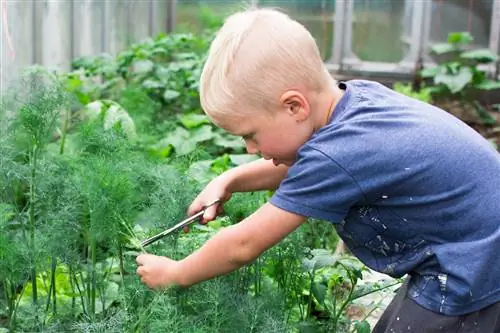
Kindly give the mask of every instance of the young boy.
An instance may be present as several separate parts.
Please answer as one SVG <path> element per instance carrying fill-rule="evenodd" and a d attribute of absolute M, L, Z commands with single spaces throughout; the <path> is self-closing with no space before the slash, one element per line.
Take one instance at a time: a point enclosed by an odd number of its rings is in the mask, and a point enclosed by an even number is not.
<path fill-rule="evenodd" d="M 224 203 L 237 191 L 276 190 L 269 202 L 243 221 L 223 230 L 187 258 L 179 261 L 147 254 L 137 257 L 138 273 L 145 284 L 153 288 L 175 285 L 188 286 L 232 271 L 251 262 L 300 226 L 308 216 L 331 222 L 352 253 L 372 269 L 396 277 L 408 274 L 409 278 L 379 321 L 373 332 L 500 332 L 500 156 L 485 139 L 462 122 L 444 111 L 399 94 L 375 82 L 356 80 L 338 84 L 326 70 L 314 39 L 304 27 L 280 12 L 268 9 L 255 9 L 238 13 L 229 17 L 213 42 L 202 74 L 200 95 L 203 109 L 215 124 L 233 134 L 244 137 L 249 153 L 262 155 L 262 159 L 230 170 L 213 180 L 192 203 L 188 213 L 192 214 L 217 197 Z M 222 210 L 220 205 L 206 210 L 204 222 L 211 220 Z"/>

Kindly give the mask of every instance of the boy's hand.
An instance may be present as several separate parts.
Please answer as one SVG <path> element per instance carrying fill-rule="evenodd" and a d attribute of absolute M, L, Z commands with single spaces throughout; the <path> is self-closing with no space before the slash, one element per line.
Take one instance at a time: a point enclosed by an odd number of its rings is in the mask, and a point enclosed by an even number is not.
<path fill-rule="evenodd" d="M 220 202 L 213 205 L 207 208 L 203 216 L 201 223 L 204 224 L 215 219 L 216 216 L 222 213 L 223 209 L 223 204 L 231 198 L 232 194 L 233 193 L 228 190 L 229 184 L 225 177 L 219 176 L 210 182 L 200 194 L 194 199 L 187 212 L 188 216 L 190 216 L 198 212 L 204 208 L 204 205 L 217 199 L 220 199 Z M 183 230 L 187 231 L 189 230 L 186 226 Z"/>
<path fill-rule="evenodd" d="M 232 193 L 239 192 L 247 192 L 265 190 L 275 190 L 286 175 L 288 168 L 284 165 L 276 167 L 272 161 L 261 158 L 261 159 L 230 169 L 217 177 L 210 182 L 201 193 L 197 196 L 188 209 L 188 215 L 190 216 L 202 210 L 204 205 L 217 199 L 220 199 L 220 203 L 212 206 L 207 209 L 202 219 L 202 223 L 206 223 L 212 220 L 223 211 L 223 204 L 231 198 Z M 189 231 L 185 227 L 184 231 Z"/>
<path fill-rule="evenodd" d="M 275 245 L 301 225 L 306 219 L 302 216 L 288 212 L 267 203 L 250 216 L 238 223 L 222 229 L 201 247 L 183 260 L 175 261 L 168 258 L 147 254 L 142 254 L 137 257 L 138 268 L 136 273 L 141 277 L 141 281 L 151 288 L 167 287 L 175 285 L 186 287 L 219 276 L 227 274 L 253 261 L 265 251 Z"/>
<path fill-rule="evenodd" d="M 137 274 L 141 277 L 141 281 L 149 287 L 154 289 L 157 288 L 168 287 L 174 285 L 179 285 L 179 276 L 177 266 L 177 262 L 166 257 L 163 257 L 150 254 L 141 254 L 135 259 L 138 265 Z"/>

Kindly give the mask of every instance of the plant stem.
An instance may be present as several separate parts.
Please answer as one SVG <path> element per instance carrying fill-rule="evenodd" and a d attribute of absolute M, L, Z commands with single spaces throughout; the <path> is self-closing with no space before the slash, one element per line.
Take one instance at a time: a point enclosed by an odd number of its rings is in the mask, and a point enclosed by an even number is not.
<path fill-rule="evenodd" d="M 340 263 L 340 265 L 342 265 L 346 271 L 351 282 L 351 287 L 347 298 L 342 304 L 338 311 L 337 313 L 336 311 L 333 321 L 335 329 L 337 328 L 338 322 L 346 307 L 351 303 L 353 299 L 352 296 L 356 287 L 357 279 L 349 269 L 349 268 L 344 265 L 344 264 Z"/>
<path fill-rule="evenodd" d="M 121 278 L 122 284 L 123 286 L 124 281 L 125 271 L 124 266 L 123 251 L 123 247 L 121 243 L 120 242 L 118 246 L 119 256 L 119 266 Z"/>
<path fill-rule="evenodd" d="M 33 303 L 36 307 L 38 303 L 37 290 L 37 280 L 36 282 L 37 274 L 36 266 L 35 233 L 35 183 L 36 177 L 37 155 L 37 147 L 36 142 L 30 155 L 31 176 L 29 188 L 30 201 L 29 212 L 29 231 L 30 235 L 31 255 L 31 269 L 32 289 Z"/>
<path fill-rule="evenodd" d="M 10 330 L 9 331 L 10 333 L 13 328 L 13 324 L 12 319 L 14 309 L 13 304 L 12 296 L 10 295 L 9 294 L 9 288 L 10 284 L 8 280 L 1 281 L 4 288 L 5 299 L 7 300 L 8 313 L 9 325 Z"/>
<path fill-rule="evenodd" d="M 76 300 L 75 293 L 76 295 L 75 284 L 73 278 L 74 273 L 73 268 L 73 264 L 69 264 L 69 274 L 72 296 L 71 295 L 72 300 L 71 305 L 72 311 L 74 311 L 76 304 Z"/>
<path fill-rule="evenodd" d="M 310 316 L 312 311 L 313 297 L 313 292 L 315 276 L 315 271 L 311 272 L 313 273 L 309 273 L 311 284 L 310 282 L 309 294 L 309 298 L 308 302 L 306 315 L 308 319 Z"/>
<path fill-rule="evenodd" d="M 92 274 L 91 301 L 91 315 L 94 316 L 96 312 L 96 302 L 97 282 L 96 276 L 97 256 L 96 251 L 97 247 L 97 243 L 96 238 L 94 232 L 91 237 L 91 245 L 92 267 Z"/>
<path fill-rule="evenodd" d="M 61 154 L 65 153 L 64 152 L 65 145 L 69 123 L 71 116 L 71 109 L 72 108 L 68 107 L 66 112 L 65 113 L 63 123 L 61 138 L 60 153 Z"/>
<path fill-rule="evenodd" d="M 87 309 L 85 305 L 84 292 L 83 293 L 78 282 L 78 278 L 77 275 L 79 272 L 82 280 L 83 285 L 84 284 L 84 280 L 82 275 L 82 271 L 78 272 L 78 269 L 75 273 L 74 271 L 74 282 L 78 291 L 81 300 L 83 313 L 86 315 L 88 315 Z"/>
<path fill-rule="evenodd" d="M 51 261 L 51 278 L 46 307 L 46 311 L 47 313 L 52 299 L 53 310 L 52 308 L 52 311 L 55 316 L 56 314 L 56 274 L 57 260 L 55 256 L 52 256 Z"/>
<path fill-rule="evenodd" d="M 51 270 L 52 277 L 51 278 L 51 282 L 53 297 L 53 314 L 56 315 L 57 311 L 56 292 L 56 276 L 57 260 L 55 256 L 52 257 Z"/>

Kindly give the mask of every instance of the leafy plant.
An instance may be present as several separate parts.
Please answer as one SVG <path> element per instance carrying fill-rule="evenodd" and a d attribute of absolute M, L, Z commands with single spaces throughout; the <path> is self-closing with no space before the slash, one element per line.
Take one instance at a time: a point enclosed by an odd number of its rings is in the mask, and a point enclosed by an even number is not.
<path fill-rule="evenodd" d="M 470 49 L 470 45 L 474 38 L 467 32 L 454 32 L 449 34 L 447 43 L 437 44 L 432 47 L 431 52 L 438 56 L 442 57 L 442 61 L 438 66 L 423 69 L 421 73 L 422 77 L 432 79 L 434 85 L 431 89 L 433 94 L 437 96 L 456 96 L 464 102 L 471 104 L 476 110 L 480 118 L 484 123 L 491 124 L 497 123 L 495 119 L 488 115 L 488 113 L 479 103 L 475 102 L 478 91 L 500 89 L 500 81 L 489 79 L 486 72 L 479 67 L 482 66 L 493 65 L 500 58 L 489 49 Z"/>
<path fill-rule="evenodd" d="M 398 82 L 394 83 L 393 88 L 395 91 L 405 95 L 412 98 L 419 100 L 423 102 L 430 103 L 432 102 L 432 88 L 427 87 L 423 87 L 418 91 L 413 90 L 413 88 L 411 84 L 405 84 L 401 82 Z"/>
<path fill-rule="evenodd" d="M 76 59 L 71 73 L 51 73 L 41 67 L 29 72 L 19 89 L 1 100 L 0 112 L 0 331 L 59 332 L 63 331 L 112 332 L 178 331 L 187 332 L 302 332 L 309 328 L 326 331 L 351 326 L 359 332 L 367 324 L 347 322 L 341 309 L 351 302 L 343 287 L 353 288 L 359 279 L 359 266 L 343 264 L 311 269 L 310 262 L 315 260 L 318 246 L 328 252 L 331 246 L 332 227 L 305 226 L 251 264 L 227 275 L 187 289 L 149 290 L 137 280 L 135 257 L 141 250 L 140 241 L 170 226 L 185 217 L 187 206 L 204 184 L 220 173 L 258 157 L 245 154 L 243 141 L 214 127 L 200 111 L 197 88 L 200 68 L 213 31 L 198 35 L 163 35 L 135 44 L 114 57 L 104 55 Z M 236 193 L 225 207 L 225 215 L 205 225 L 194 225 L 188 235 L 180 232 L 150 246 L 148 252 L 181 259 L 195 250 L 214 234 L 251 214 L 269 198 L 270 193 L 256 193 Z M 331 302 L 345 305 L 332 311 Z M 338 286 L 343 292 L 333 292 Z"/>

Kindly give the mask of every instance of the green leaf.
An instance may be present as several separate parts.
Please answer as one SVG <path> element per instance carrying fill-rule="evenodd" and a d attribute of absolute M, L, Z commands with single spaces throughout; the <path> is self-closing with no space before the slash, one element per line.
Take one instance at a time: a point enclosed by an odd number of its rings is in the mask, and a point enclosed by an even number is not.
<path fill-rule="evenodd" d="M 89 120 L 94 121 L 99 120 L 103 120 L 103 129 L 108 130 L 114 128 L 121 128 L 125 134 L 130 139 L 135 139 L 137 136 L 135 124 L 133 120 L 125 109 L 119 104 L 111 100 L 98 100 L 86 105 L 84 111 L 84 117 Z"/>
<path fill-rule="evenodd" d="M 190 60 L 194 60 L 198 58 L 198 56 L 193 52 L 186 52 L 182 53 L 179 53 L 175 54 L 175 59 L 178 61 Z"/>
<path fill-rule="evenodd" d="M 449 62 L 444 65 L 446 68 L 448 73 L 455 75 L 459 73 L 461 69 L 461 63 L 457 62 Z"/>
<path fill-rule="evenodd" d="M 337 262 L 339 257 L 335 255 L 330 251 L 325 249 L 315 249 L 311 252 L 313 253 L 313 258 L 309 259 L 307 258 L 303 259 L 302 264 L 307 270 L 312 271 L 322 268 L 335 265 Z"/>
<path fill-rule="evenodd" d="M 152 55 L 156 55 L 163 54 L 165 55 L 169 53 L 164 49 L 160 47 L 155 47 L 151 52 Z"/>
<path fill-rule="evenodd" d="M 207 141 L 213 139 L 216 135 L 212 130 L 211 126 L 206 125 L 191 131 L 189 131 L 181 127 L 178 127 L 166 137 L 159 142 L 153 147 L 153 151 L 159 152 L 163 151 L 167 153 L 171 153 L 167 150 L 165 150 L 170 144 L 175 149 L 175 153 L 180 156 L 188 154 L 194 151 L 196 147 L 199 142 Z"/>
<path fill-rule="evenodd" d="M 142 84 L 143 87 L 147 89 L 153 89 L 164 88 L 164 84 L 158 81 L 150 79 L 146 79 Z"/>
<path fill-rule="evenodd" d="M 483 90 L 491 90 L 500 89 L 500 81 L 486 80 L 474 86 L 477 88 Z"/>
<path fill-rule="evenodd" d="M 154 63 L 150 60 L 137 60 L 139 61 L 135 61 L 133 65 L 133 72 L 139 74 L 144 74 L 149 72 L 153 70 L 154 66 Z"/>
<path fill-rule="evenodd" d="M 427 68 L 423 69 L 420 74 L 424 78 L 429 78 L 434 77 L 439 74 L 442 70 L 442 68 L 438 66 L 437 67 Z"/>
<path fill-rule="evenodd" d="M 170 71 L 164 66 L 158 65 L 155 72 L 156 72 L 156 76 L 163 82 L 166 83 L 170 80 L 171 74 L 170 76 Z"/>
<path fill-rule="evenodd" d="M 198 128 L 191 131 L 189 140 L 191 140 L 195 142 L 201 142 L 210 140 L 216 137 L 218 135 L 212 131 L 212 126 L 208 125 L 204 125 L 204 126 Z"/>
<path fill-rule="evenodd" d="M 219 174 L 229 169 L 232 165 L 232 164 L 231 160 L 227 154 L 223 154 L 225 155 L 220 156 L 215 159 L 211 165 L 211 170 L 216 173 Z"/>
<path fill-rule="evenodd" d="M 185 127 L 189 129 L 194 128 L 196 128 L 204 124 L 209 124 L 210 122 L 207 116 L 202 114 L 190 113 L 192 114 L 179 115 L 179 119 L 180 121 L 184 126 Z"/>
<path fill-rule="evenodd" d="M 466 59 L 474 60 L 480 63 L 486 63 L 484 64 L 495 62 L 500 58 L 489 49 L 477 49 L 479 50 L 475 50 L 467 51 L 465 52 L 460 55 L 461 58 Z"/>
<path fill-rule="evenodd" d="M 185 129 L 181 127 L 177 127 L 175 130 L 157 144 L 155 149 L 164 149 L 166 146 L 171 145 L 174 147 L 176 154 L 182 156 L 190 153 L 195 150 L 196 146 L 196 141 L 190 140 L 190 133 Z"/>
<path fill-rule="evenodd" d="M 230 148 L 243 148 L 246 146 L 245 145 L 241 139 L 241 138 L 234 136 L 224 135 L 226 136 L 220 135 L 219 135 L 215 138 L 214 143 L 217 145 L 221 147 Z"/>
<path fill-rule="evenodd" d="M 240 165 L 245 164 L 258 159 L 261 158 L 257 155 L 245 154 L 230 154 L 229 156 L 233 164 L 234 163 L 236 165 Z"/>
<path fill-rule="evenodd" d="M 168 102 L 173 100 L 179 97 L 180 96 L 180 92 L 174 90 L 166 89 L 163 95 L 164 100 Z"/>
<path fill-rule="evenodd" d="M 475 108 L 481 122 L 486 125 L 495 125 L 497 122 L 496 118 L 491 115 L 479 102 L 475 101 L 473 103 L 474 108 Z"/>
<path fill-rule="evenodd" d="M 456 51 L 456 48 L 452 45 L 444 43 L 439 43 L 441 44 L 436 44 L 432 46 L 431 51 L 432 52 L 439 55 L 447 53 L 454 51 Z"/>
<path fill-rule="evenodd" d="M 172 71 L 186 70 L 190 70 L 199 63 L 195 60 L 186 60 L 184 61 L 174 62 L 169 65 L 169 69 Z"/>
<path fill-rule="evenodd" d="M 438 74 L 434 79 L 435 84 L 442 84 L 446 85 L 451 92 L 455 94 L 461 91 L 466 85 L 472 81 L 473 75 L 470 68 L 462 68 L 457 75 L 453 75 L 442 73 Z"/>
<path fill-rule="evenodd" d="M 369 324 L 366 320 L 362 320 L 364 321 L 358 322 L 355 325 L 356 333 L 370 333 L 371 331 L 371 329 Z"/>
<path fill-rule="evenodd" d="M 323 284 L 318 282 L 315 282 L 312 287 L 312 293 L 313 295 L 319 303 L 319 304 L 323 306 L 324 304 L 325 296 L 327 291 L 327 287 Z"/>
<path fill-rule="evenodd" d="M 460 44 L 464 45 L 468 44 L 473 41 L 473 39 L 472 35 L 468 32 L 452 32 L 448 34 L 448 43 L 453 44 Z"/>
<path fill-rule="evenodd" d="M 187 171 L 187 175 L 201 184 L 206 184 L 218 175 L 212 171 L 211 167 L 213 160 L 205 160 L 203 161 L 199 161 L 191 164 Z"/>

